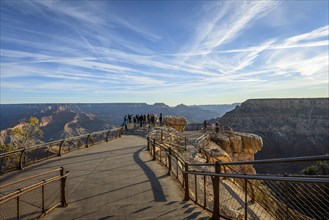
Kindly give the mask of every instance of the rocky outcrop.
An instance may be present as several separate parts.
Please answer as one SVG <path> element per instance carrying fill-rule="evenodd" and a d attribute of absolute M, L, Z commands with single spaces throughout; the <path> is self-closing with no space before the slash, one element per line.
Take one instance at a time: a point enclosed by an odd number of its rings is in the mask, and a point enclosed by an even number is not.
<path fill-rule="evenodd" d="M 184 131 L 187 124 L 187 122 L 186 118 L 178 116 L 165 116 L 163 119 L 163 121 L 165 125 L 173 128 L 177 130 L 178 131 L 182 132 Z"/>
<path fill-rule="evenodd" d="M 239 161 L 243 161 L 254 160 L 254 155 L 262 149 L 263 145 L 262 138 L 257 135 L 248 133 L 235 132 L 231 131 L 227 131 L 223 132 L 215 133 L 214 132 L 204 136 L 198 140 L 198 147 L 205 150 L 208 158 L 207 158 L 209 162 L 213 163 L 219 160 L 223 162 Z M 242 173 L 254 174 L 257 172 L 252 165 L 245 165 L 241 166 L 237 166 L 233 168 L 236 171 Z"/>
<path fill-rule="evenodd" d="M 236 130 L 244 132 L 250 132 L 258 135 L 263 138 L 264 145 L 263 149 L 254 157 L 258 159 L 279 158 L 318 155 L 322 155 L 329 152 L 329 98 L 310 98 L 308 99 L 262 99 L 248 100 L 232 111 L 225 114 L 219 121 L 222 126 L 226 127 L 230 127 Z M 276 167 L 267 166 L 265 167 L 257 166 L 257 171 L 266 172 L 297 172 L 304 168 L 297 165 L 290 166 L 291 170 L 288 170 L 288 166 Z"/>

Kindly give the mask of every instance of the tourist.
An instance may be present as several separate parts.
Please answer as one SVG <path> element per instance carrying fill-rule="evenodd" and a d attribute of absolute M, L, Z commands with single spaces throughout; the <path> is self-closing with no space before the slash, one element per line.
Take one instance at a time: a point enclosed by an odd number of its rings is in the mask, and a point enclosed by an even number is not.
<path fill-rule="evenodd" d="M 219 131 L 219 123 L 217 121 L 215 124 L 215 132 L 218 133 Z"/>
<path fill-rule="evenodd" d="M 208 131 L 207 130 L 207 123 L 208 125 L 207 120 L 204 120 L 203 124 L 204 128 L 204 132 Z"/>
<path fill-rule="evenodd" d="M 124 118 L 123 124 L 125 128 L 126 132 L 128 130 L 127 126 L 128 122 L 128 119 L 127 114 Z"/>
<path fill-rule="evenodd" d="M 151 122 L 150 118 L 150 114 L 147 114 L 147 122 L 149 125 L 150 127 L 150 120 Z"/>
<path fill-rule="evenodd" d="M 162 126 L 162 122 L 163 118 L 162 113 L 160 113 L 159 120 L 160 126 Z"/>
<path fill-rule="evenodd" d="M 141 127 L 143 126 L 143 116 L 142 113 L 139 117 L 140 128 Z"/>
<path fill-rule="evenodd" d="M 133 117 L 134 129 L 136 126 L 137 120 L 135 116 Z"/>
<path fill-rule="evenodd" d="M 155 125 L 155 116 L 156 115 L 152 114 L 150 120 L 151 120 L 150 122 L 154 127 Z"/>

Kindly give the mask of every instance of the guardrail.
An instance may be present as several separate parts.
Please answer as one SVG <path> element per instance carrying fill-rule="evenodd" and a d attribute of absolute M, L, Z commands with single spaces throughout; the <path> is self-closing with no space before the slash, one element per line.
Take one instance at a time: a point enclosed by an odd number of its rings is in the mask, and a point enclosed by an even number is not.
<path fill-rule="evenodd" d="M 185 131 L 197 131 L 202 130 L 204 129 L 204 125 L 199 123 L 194 123 L 192 124 L 187 124 L 185 128 Z"/>
<path fill-rule="evenodd" d="M 184 145 L 184 150 L 186 151 L 187 146 L 188 142 L 189 144 L 193 144 L 189 142 L 188 138 L 172 133 L 166 131 L 162 129 L 160 129 L 161 133 L 160 132 L 161 137 L 160 135 L 160 140 L 163 142 L 166 137 L 168 138 L 169 137 L 174 137 L 176 140 L 177 141 L 179 140 L 177 147 L 178 146 Z"/>
<path fill-rule="evenodd" d="M 175 152 L 174 151 L 172 146 L 168 144 L 161 142 L 160 142 L 155 139 L 151 139 L 147 136 L 147 149 L 152 156 L 154 161 L 155 160 L 159 160 L 162 164 L 168 168 L 168 175 L 174 174 L 173 175 L 178 181 L 183 187 L 184 185 L 183 176 L 183 172 L 185 165 L 185 163 L 183 159 Z"/>
<path fill-rule="evenodd" d="M 64 168 L 57 169 L 46 172 L 26 178 L 7 184 L 0 186 L 2 196 L 0 198 L 0 219 L 4 220 L 15 219 L 37 219 L 45 215 L 57 207 L 60 206 L 67 207 L 67 202 L 65 189 L 66 179 L 69 174 L 68 170 L 64 173 Z M 18 185 L 32 180 L 38 177 L 46 176 L 59 171 L 59 175 L 53 176 L 43 180 L 18 189 Z"/>
<path fill-rule="evenodd" d="M 187 124 L 185 127 L 185 131 L 203 131 L 205 130 L 204 128 L 204 124 L 200 123 L 193 123 L 191 124 Z M 214 127 L 210 124 L 207 124 L 206 128 L 206 131 L 215 131 Z M 224 128 L 222 127 L 219 128 L 222 130 L 224 130 Z"/>
<path fill-rule="evenodd" d="M 12 171 L 21 169 L 32 164 L 36 163 L 55 157 L 60 156 L 66 153 L 83 148 L 89 147 L 98 143 L 112 140 L 116 138 L 121 137 L 122 132 L 122 128 L 117 128 L 119 129 L 114 129 L 95 132 L 79 136 L 64 139 L 46 143 L 23 149 L 24 148 L 0 154 L 0 174 Z"/>
<path fill-rule="evenodd" d="M 243 219 L 326 219 L 329 214 L 329 202 L 327 199 L 329 196 L 329 178 L 326 176 L 293 176 L 285 175 L 277 176 L 255 175 L 239 174 L 231 166 L 240 165 L 266 163 L 283 163 L 290 162 L 292 163 L 310 161 L 329 161 L 329 156 L 324 156 L 297 158 L 289 158 L 255 161 L 251 161 L 224 163 L 218 162 L 214 164 L 205 163 L 195 164 L 187 163 L 174 151 L 175 146 L 160 140 L 147 138 L 148 149 L 154 160 L 158 160 L 168 168 L 168 174 L 173 174 L 184 189 L 185 193 L 184 200 L 191 200 L 213 214 L 213 219 L 217 219 L 221 218 L 230 219 L 234 218 Z"/>

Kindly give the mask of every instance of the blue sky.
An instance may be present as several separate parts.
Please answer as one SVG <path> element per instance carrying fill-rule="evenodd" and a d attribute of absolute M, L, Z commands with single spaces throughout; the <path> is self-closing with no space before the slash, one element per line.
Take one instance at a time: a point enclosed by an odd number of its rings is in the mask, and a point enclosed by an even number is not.
<path fill-rule="evenodd" d="M 149 103 L 164 102 L 170 105 L 185 104 L 216 104 L 241 102 L 253 98 L 274 98 L 329 97 L 328 65 L 329 1 L 156 1 L 82 1 L 78 0 L 58 1 L 37 1 L 1 0 L 1 103 L 55 103 L 144 102 Z"/>

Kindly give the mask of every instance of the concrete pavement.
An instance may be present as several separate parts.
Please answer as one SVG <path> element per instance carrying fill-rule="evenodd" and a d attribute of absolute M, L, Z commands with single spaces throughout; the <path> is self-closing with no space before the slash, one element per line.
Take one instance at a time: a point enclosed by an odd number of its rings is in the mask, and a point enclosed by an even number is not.
<path fill-rule="evenodd" d="M 67 181 L 67 193 L 69 206 L 65 208 L 57 208 L 42 219 L 170 219 L 208 219 L 209 215 L 200 209 L 192 203 L 183 201 L 183 192 L 180 186 L 173 177 L 166 175 L 168 170 L 156 161 L 152 161 L 149 153 L 145 151 L 146 143 L 146 139 L 136 136 L 122 136 L 122 138 L 83 149 L 67 154 L 59 158 L 54 158 L 29 167 L 22 171 L 10 173 L 0 177 L 3 182 L 36 174 L 51 169 L 63 166 L 67 170 L 71 172 Z"/>

